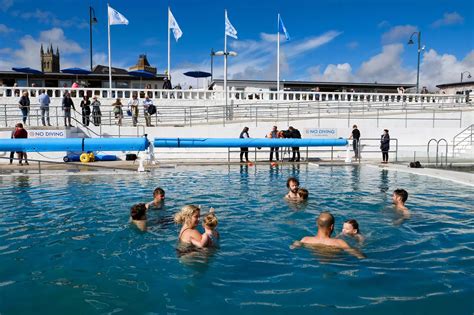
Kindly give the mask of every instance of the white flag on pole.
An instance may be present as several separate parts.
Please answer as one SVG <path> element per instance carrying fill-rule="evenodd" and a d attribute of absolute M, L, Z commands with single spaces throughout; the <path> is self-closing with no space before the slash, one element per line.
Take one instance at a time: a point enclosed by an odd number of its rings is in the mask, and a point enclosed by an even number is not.
<path fill-rule="evenodd" d="M 171 11 L 170 9 L 169 11 L 169 29 L 171 29 L 175 38 L 176 42 L 183 34 L 183 33 L 180 28 Z"/>
<path fill-rule="evenodd" d="M 280 16 L 279 21 L 279 31 L 280 33 L 284 33 L 284 34 L 286 38 L 286 40 L 290 40 L 290 36 Z"/>
<path fill-rule="evenodd" d="M 232 37 L 236 39 L 238 39 L 237 35 L 237 31 L 236 30 L 229 20 L 227 15 L 227 11 L 225 11 L 225 35 Z"/>
<path fill-rule="evenodd" d="M 112 25 L 128 25 L 129 23 L 129 21 L 120 13 L 114 9 L 112 7 L 108 6 L 108 10 L 109 24 Z"/>

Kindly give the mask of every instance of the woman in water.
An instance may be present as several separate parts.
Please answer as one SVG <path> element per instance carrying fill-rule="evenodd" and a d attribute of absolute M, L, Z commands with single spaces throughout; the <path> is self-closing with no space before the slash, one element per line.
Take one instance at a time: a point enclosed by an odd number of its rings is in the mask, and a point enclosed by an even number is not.
<path fill-rule="evenodd" d="M 185 205 L 174 217 L 175 222 L 182 225 L 178 238 L 181 243 L 187 244 L 191 244 L 192 240 L 193 239 L 199 242 L 202 240 L 202 236 L 196 228 L 199 222 L 200 214 L 200 208 L 194 205 Z"/>

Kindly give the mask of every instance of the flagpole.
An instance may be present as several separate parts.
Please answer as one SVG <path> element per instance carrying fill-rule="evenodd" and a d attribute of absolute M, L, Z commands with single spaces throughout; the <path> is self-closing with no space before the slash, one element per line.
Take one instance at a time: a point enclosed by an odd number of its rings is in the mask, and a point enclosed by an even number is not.
<path fill-rule="evenodd" d="M 169 80 L 170 78 L 170 7 L 168 7 L 168 25 L 167 29 L 168 37 L 168 61 L 167 74 Z"/>
<path fill-rule="evenodd" d="M 278 14 L 277 29 L 277 100 L 279 99 L 280 85 L 280 29 L 279 31 L 280 25 L 280 14 Z"/>
<path fill-rule="evenodd" d="M 108 56 L 109 74 L 109 97 L 112 97 L 112 81 L 111 62 L 111 44 L 110 25 L 110 20 L 109 7 L 109 3 L 107 4 L 108 8 L 107 12 L 108 18 Z"/>
<path fill-rule="evenodd" d="M 224 47 L 224 84 L 225 102 L 226 107 L 227 105 L 227 97 L 228 99 L 227 90 L 227 34 L 225 29 Z M 227 12 L 225 9 L 225 17 L 227 16 Z M 226 19 L 225 22 L 226 24 Z"/>

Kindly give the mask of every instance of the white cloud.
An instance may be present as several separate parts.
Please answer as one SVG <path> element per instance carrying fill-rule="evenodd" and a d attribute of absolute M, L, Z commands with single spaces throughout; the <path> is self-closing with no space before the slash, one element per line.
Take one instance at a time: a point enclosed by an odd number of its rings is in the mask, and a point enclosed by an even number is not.
<path fill-rule="evenodd" d="M 447 26 L 450 25 L 461 24 L 464 22 L 464 18 L 456 12 L 451 12 L 453 13 L 444 13 L 443 18 L 439 19 L 432 23 L 432 26 L 436 28 L 437 27 Z"/>
<path fill-rule="evenodd" d="M 6 11 L 13 5 L 13 0 L 3 0 L 1 1 L 0 2 L 0 10 L 5 12 Z"/>
<path fill-rule="evenodd" d="M 229 57 L 228 77 L 235 79 L 265 79 L 274 80 L 276 76 L 276 34 L 260 33 L 260 40 L 246 40 L 232 41 L 230 45 L 232 50 L 234 50 L 240 54 L 236 57 Z M 318 48 L 334 40 L 342 32 L 334 31 L 329 31 L 321 35 L 309 37 L 302 40 L 288 41 L 282 41 L 280 48 L 280 76 L 283 80 L 291 75 L 291 70 L 289 62 L 303 55 L 307 52 Z"/>
<path fill-rule="evenodd" d="M 16 49 L 6 48 L 1 50 L 9 54 L 3 58 L 3 62 L 0 66 L 3 69 L 11 68 L 11 66 L 26 66 L 34 68 L 40 68 L 40 50 L 41 44 L 44 44 L 45 51 L 49 45 L 52 44 L 54 49 L 59 46 L 61 57 L 61 67 L 63 68 L 72 64 L 78 67 L 77 58 L 68 59 L 70 55 L 80 54 L 84 51 L 79 44 L 74 41 L 67 38 L 62 29 L 56 28 L 52 28 L 52 29 L 41 32 L 37 39 L 30 35 L 26 35 L 19 39 L 17 46 L 21 48 Z"/>
<path fill-rule="evenodd" d="M 26 11 L 28 12 L 15 11 L 12 15 L 17 16 L 26 20 L 35 19 L 40 23 L 62 28 L 77 27 L 75 28 L 83 29 L 89 27 L 88 21 L 74 17 L 68 19 L 62 20 L 58 18 L 55 14 L 49 11 L 40 10 L 39 8 L 34 11 Z"/>
<path fill-rule="evenodd" d="M 408 41 L 411 35 L 414 32 L 418 31 L 418 27 L 411 25 L 400 25 L 393 27 L 382 35 L 382 42 L 385 44 L 397 42 L 401 41 L 404 42 Z"/>
<path fill-rule="evenodd" d="M 4 24 L 0 24 L 0 34 L 6 34 L 14 31 L 13 29 L 9 28 L 5 25 Z"/>
<path fill-rule="evenodd" d="M 143 42 L 143 46 L 157 46 L 160 42 L 157 37 L 151 37 L 146 39 Z"/>
<path fill-rule="evenodd" d="M 359 43 L 356 41 L 351 41 L 353 42 L 349 42 L 347 45 L 348 48 L 351 49 L 355 49 L 359 47 Z"/>
<path fill-rule="evenodd" d="M 379 28 L 381 28 L 390 27 L 390 23 L 386 20 L 384 20 L 380 22 L 377 26 Z"/>
<path fill-rule="evenodd" d="M 10 48 L 4 48 L 0 49 L 0 54 L 5 54 L 7 55 L 12 53 L 14 51 Z"/>
<path fill-rule="evenodd" d="M 307 72 L 311 80 L 318 81 L 359 82 L 400 83 L 416 83 L 416 68 L 407 68 L 402 63 L 403 44 L 392 44 L 383 46 L 382 51 L 363 62 L 357 71 L 353 71 L 353 67 L 348 63 L 327 65 L 323 73 L 320 66 L 316 66 L 309 68 Z M 420 88 L 426 86 L 431 90 L 435 90 L 438 84 L 460 81 L 460 72 L 468 71 L 474 74 L 474 50 L 468 53 L 462 60 L 458 60 L 454 55 L 446 54 L 438 54 L 435 50 L 431 49 L 423 54 L 420 66 Z"/>

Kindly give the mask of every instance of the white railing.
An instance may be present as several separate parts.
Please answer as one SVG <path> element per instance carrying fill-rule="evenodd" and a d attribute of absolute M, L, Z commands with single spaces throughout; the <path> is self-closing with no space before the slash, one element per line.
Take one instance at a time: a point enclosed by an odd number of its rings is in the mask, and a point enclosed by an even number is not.
<path fill-rule="evenodd" d="M 237 91 L 228 91 L 228 100 L 236 103 L 243 102 L 297 102 L 305 101 L 318 102 L 376 102 L 399 103 L 465 103 L 467 98 L 463 95 L 423 94 L 368 93 L 332 92 L 281 91 L 280 92 L 266 91 L 249 92 Z M 214 101 L 222 105 L 225 99 L 224 91 L 194 90 L 128 89 L 84 88 L 44 88 L 53 99 L 62 98 L 65 92 L 70 92 L 73 99 L 81 99 L 84 95 L 88 95 L 89 97 L 96 96 L 102 99 L 107 99 L 111 100 L 116 98 L 129 99 L 134 93 L 140 98 L 150 97 L 153 101 L 165 100 L 169 102 L 196 101 L 196 100 L 209 101 Z M 23 91 L 28 91 L 31 97 L 36 97 L 41 88 L 4 87 L 0 87 L 0 99 L 5 103 L 17 102 L 18 99 Z"/>

